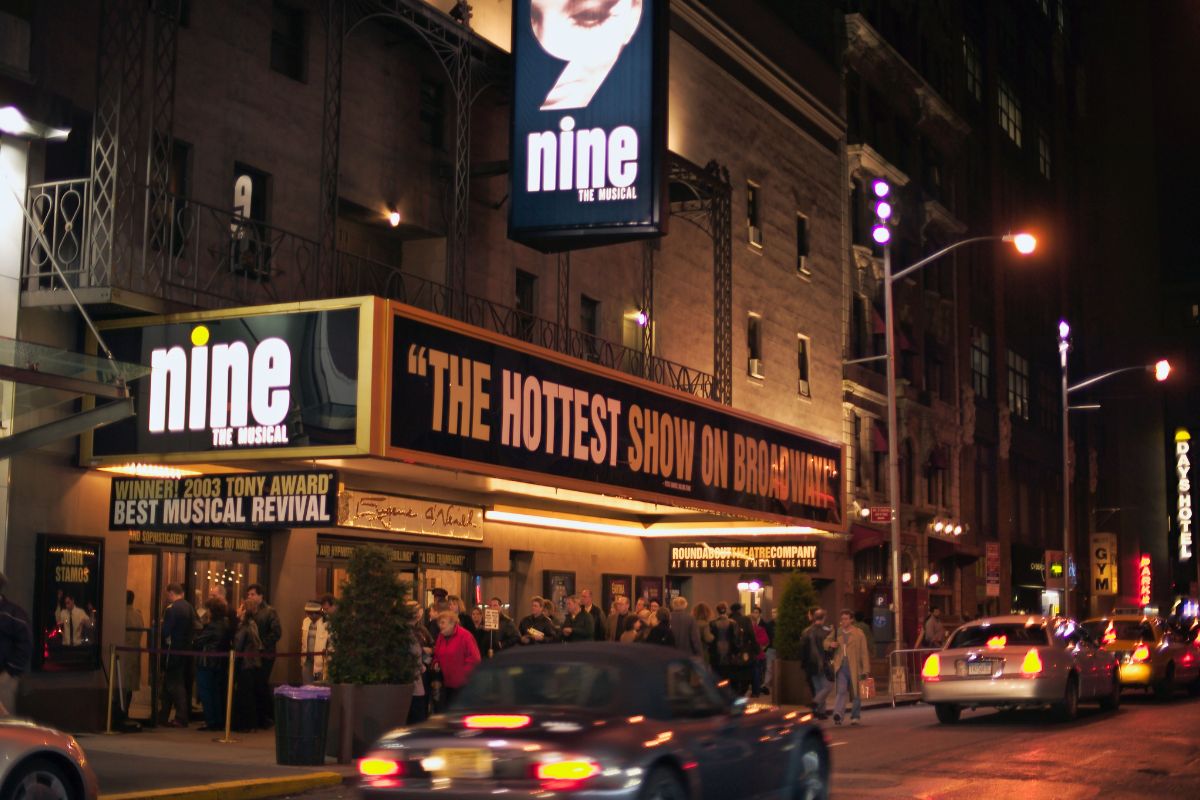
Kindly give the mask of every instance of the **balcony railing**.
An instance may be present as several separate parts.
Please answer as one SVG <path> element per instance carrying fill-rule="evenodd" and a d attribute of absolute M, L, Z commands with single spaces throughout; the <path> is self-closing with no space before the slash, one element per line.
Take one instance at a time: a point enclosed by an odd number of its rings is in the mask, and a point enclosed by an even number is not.
<path fill-rule="evenodd" d="M 319 243 L 256 220 L 180 196 L 146 194 L 147 218 L 139 247 L 114 245 L 107 255 L 88 238 L 90 179 L 30 185 L 26 198 L 35 229 L 27 225 L 22 279 L 26 293 L 55 293 L 62 289 L 51 262 L 52 253 L 70 286 L 89 303 L 88 289 L 119 290 L 148 297 L 166 308 L 250 305 L 369 294 L 393 299 L 445 316 L 705 398 L 711 397 L 714 376 L 656 356 L 645 357 L 642 352 L 467 293 L 455 293 L 448 287 L 373 260 L 338 251 L 331 265 L 321 261 Z"/>
<path fill-rule="evenodd" d="M 576 358 L 630 374 L 704 398 L 711 398 L 713 375 L 655 356 L 646 359 L 640 351 L 573 329 L 560 326 L 555 322 L 469 294 L 456 295 L 449 287 L 361 257 L 338 253 L 338 285 L 362 281 L 371 287 L 369 291 L 440 315 L 459 318 L 471 325 L 560 352 Z"/>

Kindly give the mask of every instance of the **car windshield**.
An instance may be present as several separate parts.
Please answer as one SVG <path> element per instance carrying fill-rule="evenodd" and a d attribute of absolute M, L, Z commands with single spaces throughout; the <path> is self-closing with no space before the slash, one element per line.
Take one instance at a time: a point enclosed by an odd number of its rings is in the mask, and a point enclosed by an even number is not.
<path fill-rule="evenodd" d="M 1042 646 L 1048 644 L 1045 628 L 1042 624 L 1003 623 L 963 627 L 956 631 L 949 644 L 949 648 L 962 648 L 985 647 L 991 641 L 997 641 L 1003 636 L 1003 646 L 1016 646 L 1025 645 Z"/>
<path fill-rule="evenodd" d="M 1134 620 L 1094 620 L 1083 623 L 1083 626 L 1095 641 L 1102 643 L 1111 624 L 1113 634 L 1109 639 L 1126 640 L 1143 640 L 1153 642 L 1154 638 L 1153 631 L 1149 625 L 1143 622 Z"/>
<path fill-rule="evenodd" d="M 613 705 L 617 688 L 620 684 L 618 671 L 614 667 L 578 662 L 554 662 L 513 665 L 484 664 L 475 671 L 455 702 L 455 707 L 473 709 L 515 707 L 564 706 L 603 711 Z"/>

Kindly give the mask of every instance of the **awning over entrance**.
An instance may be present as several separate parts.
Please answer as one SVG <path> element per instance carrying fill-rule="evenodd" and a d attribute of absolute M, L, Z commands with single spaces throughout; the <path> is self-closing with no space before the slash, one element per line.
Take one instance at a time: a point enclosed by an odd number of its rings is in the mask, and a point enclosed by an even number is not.
<path fill-rule="evenodd" d="M 851 523 L 850 553 L 855 553 L 868 548 L 878 546 L 887 542 L 889 533 L 882 529 L 855 523 Z"/>
<path fill-rule="evenodd" d="M 961 542 L 947 540 L 930 536 L 928 540 L 928 553 L 930 561 L 937 561 L 945 559 L 952 559 L 957 566 L 972 563 L 979 558 L 979 553 L 976 548 L 964 546 Z"/>

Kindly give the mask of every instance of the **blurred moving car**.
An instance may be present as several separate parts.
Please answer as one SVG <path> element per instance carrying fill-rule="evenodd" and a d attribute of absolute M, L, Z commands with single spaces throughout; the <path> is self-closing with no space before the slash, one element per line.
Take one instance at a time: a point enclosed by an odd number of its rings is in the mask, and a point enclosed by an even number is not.
<path fill-rule="evenodd" d="M 1116 658 L 1093 640 L 1086 629 L 1070 619 L 1012 615 L 980 619 L 958 627 L 941 651 L 929 655 L 922 669 L 922 700 L 933 705 L 940 723 L 956 723 L 963 708 L 992 707 L 1007 708 L 1052 706 L 1063 720 L 1075 719 L 1080 701 L 1097 701 L 1105 711 L 1119 708 L 1121 689 Z"/>
<path fill-rule="evenodd" d="M 1158 697 L 1167 697 L 1180 688 L 1185 688 L 1193 695 L 1200 694 L 1200 649 L 1185 636 L 1170 630 L 1161 617 L 1131 612 L 1086 620 L 1083 625 L 1093 639 L 1099 642 L 1102 648 L 1112 653 L 1118 659 L 1120 680 L 1123 687 L 1138 687 L 1153 691 Z"/>
<path fill-rule="evenodd" d="M 411 728 L 398 729 L 384 736 L 359 763 L 363 798 L 492 798 L 501 793 L 507 798 L 555 797 L 656 800 L 710 799 L 729 800 L 754 797 L 827 798 L 829 790 L 829 754 L 823 735 L 807 715 L 730 699 L 714 682 L 707 668 L 673 648 L 583 642 L 555 647 L 515 648 L 481 664 L 450 711 Z"/>
<path fill-rule="evenodd" d="M 27 721 L 10 718 L 0 718 L 0 800 L 96 800 L 98 793 L 98 782 L 82 749 L 73 737 L 68 734 Z"/>

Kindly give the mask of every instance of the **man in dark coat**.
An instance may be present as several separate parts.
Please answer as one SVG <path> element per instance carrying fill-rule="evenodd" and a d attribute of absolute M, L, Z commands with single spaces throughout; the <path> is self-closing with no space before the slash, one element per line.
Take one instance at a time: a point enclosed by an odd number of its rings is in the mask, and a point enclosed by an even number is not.
<path fill-rule="evenodd" d="M 596 641 L 604 641 L 607 637 L 607 631 L 606 616 L 603 610 L 593 603 L 592 595 L 589 589 L 583 589 L 580 593 L 580 599 L 583 610 L 591 615 L 593 619 L 593 636 Z"/>
<path fill-rule="evenodd" d="M 675 646 L 684 653 L 696 657 L 702 657 L 700 633 L 696 621 L 688 611 L 688 600 L 680 594 L 671 601 L 670 624 Z"/>
<path fill-rule="evenodd" d="M 250 584 L 246 591 L 245 600 L 245 607 L 253 616 L 262 645 L 262 653 L 261 666 L 255 668 L 253 676 L 253 690 L 255 701 L 255 712 L 257 727 L 263 729 L 273 726 L 273 700 L 269 685 L 277 645 L 282 635 L 281 627 L 277 611 L 265 602 L 262 586 L 258 584 Z"/>
<path fill-rule="evenodd" d="M 18 678 L 29 669 L 32 652 L 32 631 L 27 614 L 23 609 L 8 599 L 3 593 L 7 580 L 4 574 L 0 572 L 0 708 L 6 709 L 8 713 L 15 713 L 15 706 Z"/>
<path fill-rule="evenodd" d="M 613 613 L 608 617 L 606 627 L 606 641 L 619 641 L 621 635 L 624 631 L 626 621 L 630 615 L 628 598 L 622 595 L 615 598 L 613 604 Z"/>
<path fill-rule="evenodd" d="M 173 651 L 190 651 L 195 627 L 195 612 L 191 605 L 184 600 L 184 591 L 180 583 L 170 583 L 166 588 L 167 606 L 163 615 L 160 633 L 160 647 L 167 652 L 162 656 L 163 674 L 162 702 L 159 714 L 159 725 L 174 727 L 187 727 L 189 721 L 190 699 L 186 681 L 188 656 L 175 656 Z M 174 721 L 169 719 L 173 706 L 175 711 Z"/>
<path fill-rule="evenodd" d="M 584 610 L 579 595 L 571 595 L 566 600 L 567 614 L 562 627 L 562 639 L 566 642 L 573 642 L 594 641 L 594 617 Z"/>
<path fill-rule="evenodd" d="M 491 597 L 488 604 L 489 608 L 499 611 L 500 621 L 500 629 L 492 634 L 492 649 L 497 652 L 516 646 L 519 642 L 520 637 L 514 620 L 504 612 L 504 607 L 500 597 Z"/>
<path fill-rule="evenodd" d="M 525 645 L 551 643 L 559 640 L 559 632 L 555 625 L 545 613 L 544 608 L 546 601 L 540 597 L 532 597 L 531 602 L 531 614 L 522 619 L 518 626 L 518 631 L 520 635 L 520 643 Z"/>

